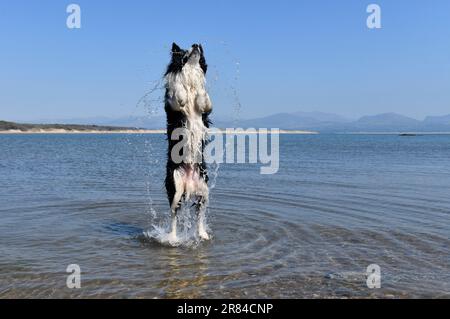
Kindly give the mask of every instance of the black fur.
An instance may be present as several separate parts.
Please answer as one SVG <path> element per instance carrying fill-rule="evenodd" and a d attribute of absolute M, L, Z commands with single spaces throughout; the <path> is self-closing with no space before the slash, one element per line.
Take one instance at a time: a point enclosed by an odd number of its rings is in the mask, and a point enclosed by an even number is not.
<path fill-rule="evenodd" d="M 173 111 L 171 107 L 167 101 L 168 97 L 168 91 L 166 88 L 165 101 L 165 109 L 167 120 L 167 137 L 168 141 L 167 160 L 165 185 L 169 202 L 171 205 L 175 194 L 175 186 L 173 178 L 173 174 L 175 170 L 185 164 L 181 163 L 174 163 L 171 157 L 172 148 L 181 140 L 172 140 L 171 136 L 174 130 L 177 128 L 183 127 L 186 121 L 185 115 L 181 112 Z M 187 60 L 186 55 L 188 51 L 182 49 L 173 42 L 172 49 L 172 56 L 171 61 L 167 68 L 165 75 L 172 73 L 180 72 Z M 199 164 L 200 174 L 207 184 L 208 180 L 207 167 L 204 161 L 203 152 L 204 148 L 206 145 L 206 140 L 202 145 L 202 162 Z M 202 69 L 206 76 L 207 66 L 202 46 L 198 45 L 201 53 L 201 57 L 199 62 Z M 209 118 L 210 112 L 202 114 L 202 119 L 205 127 L 209 128 L 211 122 Z"/>

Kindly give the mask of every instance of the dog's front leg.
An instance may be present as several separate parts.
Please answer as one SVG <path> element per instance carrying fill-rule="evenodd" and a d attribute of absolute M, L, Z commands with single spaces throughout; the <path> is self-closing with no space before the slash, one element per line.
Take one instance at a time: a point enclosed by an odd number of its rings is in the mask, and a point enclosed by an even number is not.
<path fill-rule="evenodd" d="M 196 106 L 199 112 L 203 113 L 207 113 L 211 112 L 212 108 L 212 104 L 210 98 L 208 94 L 205 90 L 203 90 L 197 94 L 195 101 Z"/>
<path fill-rule="evenodd" d="M 186 106 L 187 102 L 187 92 L 182 85 L 177 85 L 174 90 L 170 90 L 167 97 L 171 107 L 173 111 L 180 111 Z"/>

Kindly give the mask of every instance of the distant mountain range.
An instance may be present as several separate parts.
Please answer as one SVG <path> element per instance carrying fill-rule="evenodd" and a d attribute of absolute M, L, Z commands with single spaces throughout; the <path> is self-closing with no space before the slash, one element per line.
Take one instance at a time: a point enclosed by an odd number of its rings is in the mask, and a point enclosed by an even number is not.
<path fill-rule="evenodd" d="M 252 127 L 257 128 L 278 128 L 288 130 L 306 130 L 330 133 L 349 132 L 450 132 L 450 115 L 440 116 L 428 116 L 422 121 L 418 120 L 394 113 L 387 113 L 369 116 L 364 116 L 356 120 L 349 119 L 336 114 L 317 112 L 295 112 L 293 113 L 279 113 L 264 117 L 249 119 L 243 119 L 235 121 L 230 118 L 212 117 L 214 127 L 225 128 L 241 127 L 246 128 Z M 133 116 L 117 118 L 90 118 L 50 120 L 39 121 L 39 123 L 51 123 L 74 124 L 131 127 L 151 129 L 161 129 L 165 128 L 165 115 L 151 116 L 153 117 L 137 116 Z"/>
<path fill-rule="evenodd" d="M 450 115 L 442 116 L 430 116 L 421 121 L 398 114 L 394 113 L 387 113 L 370 116 L 364 116 L 356 120 L 351 120 L 335 114 L 316 112 L 297 112 L 295 113 L 280 113 L 260 118 L 243 120 L 230 127 L 241 126 L 244 128 L 251 127 L 268 127 L 266 128 L 275 127 L 288 130 L 306 130 L 317 131 L 327 133 L 352 132 L 450 132 Z M 220 123 L 216 126 L 222 127 L 232 123 Z"/>

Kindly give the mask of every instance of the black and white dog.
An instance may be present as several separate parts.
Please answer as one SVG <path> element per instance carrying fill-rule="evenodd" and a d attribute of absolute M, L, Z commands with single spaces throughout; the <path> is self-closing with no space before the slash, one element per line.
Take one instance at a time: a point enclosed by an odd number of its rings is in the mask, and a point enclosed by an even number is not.
<path fill-rule="evenodd" d="M 191 199 L 195 200 L 198 222 L 198 233 L 201 239 L 208 240 L 209 236 L 205 228 L 205 213 L 209 196 L 207 171 L 203 155 L 203 151 L 207 141 L 207 130 L 210 124 L 208 117 L 212 110 L 211 102 L 205 87 L 207 67 L 202 46 L 195 43 L 189 50 L 182 50 L 177 44 L 173 43 L 172 48 L 172 58 L 165 75 L 166 86 L 165 101 L 165 109 L 167 117 L 168 155 L 165 184 L 172 214 L 171 230 L 168 241 L 177 242 L 177 213 L 182 202 Z"/>

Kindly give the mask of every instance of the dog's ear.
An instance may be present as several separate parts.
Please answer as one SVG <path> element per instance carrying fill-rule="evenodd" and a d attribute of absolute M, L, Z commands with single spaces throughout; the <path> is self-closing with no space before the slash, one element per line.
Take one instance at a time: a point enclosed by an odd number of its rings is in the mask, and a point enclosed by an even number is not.
<path fill-rule="evenodd" d="M 173 41 L 172 48 L 172 53 L 178 53 L 182 51 L 180 47 L 174 42 Z"/>
<path fill-rule="evenodd" d="M 200 47 L 201 54 L 204 54 L 203 48 L 201 44 L 199 44 L 199 49 Z"/>

